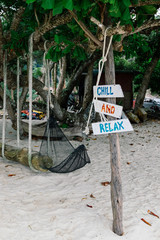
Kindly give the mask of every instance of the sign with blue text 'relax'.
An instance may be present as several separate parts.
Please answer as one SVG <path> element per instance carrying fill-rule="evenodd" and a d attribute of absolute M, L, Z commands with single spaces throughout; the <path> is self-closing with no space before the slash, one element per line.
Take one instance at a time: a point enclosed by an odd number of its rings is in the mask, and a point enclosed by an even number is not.
<path fill-rule="evenodd" d="M 102 122 L 92 123 L 93 134 L 95 135 L 99 135 L 113 133 L 118 133 L 122 132 L 133 131 L 133 128 L 128 119 L 121 119 L 119 120 L 110 121 Z"/>
<path fill-rule="evenodd" d="M 93 100 L 95 109 L 96 112 L 103 113 L 103 114 L 118 118 L 121 118 L 122 114 L 122 111 L 123 107 L 118 105 L 113 104 L 102 101 L 97 100 Z"/>
<path fill-rule="evenodd" d="M 120 85 L 118 84 L 114 85 L 104 85 L 94 86 L 93 89 L 94 98 L 119 98 L 124 97 L 124 95 Z"/>

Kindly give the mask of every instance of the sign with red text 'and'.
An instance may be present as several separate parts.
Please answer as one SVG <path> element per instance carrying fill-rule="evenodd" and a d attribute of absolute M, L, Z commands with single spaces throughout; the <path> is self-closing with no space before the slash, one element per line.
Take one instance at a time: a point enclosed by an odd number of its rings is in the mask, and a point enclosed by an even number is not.
<path fill-rule="evenodd" d="M 92 123 L 93 134 L 96 135 L 108 134 L 113 133 L 117 133 L 124 132 L 133 131 L 133 128 L 128 119 L 121 119 L 119 120 L 110 121 L 102 122 Z"/>
<path fill-rule="evenodd" d="M 121 118 L 122 114 L 122 111 L 123 107 L 118 105 L 113 104 L 102 101 L 97 100 L 93 100 L 95 109 L 96 112 L 103 113 L 103 114 L 111 116 L 117 118 Z"/>
<path fill-rule="evenodd" d="M 121 86 L 118 84 L 114 84 L 116 85 L 104 85 L 94 86 L 93 88 L 93 92 L 94 98 L 119 98 L 124 97 L 124 96 Z"/>

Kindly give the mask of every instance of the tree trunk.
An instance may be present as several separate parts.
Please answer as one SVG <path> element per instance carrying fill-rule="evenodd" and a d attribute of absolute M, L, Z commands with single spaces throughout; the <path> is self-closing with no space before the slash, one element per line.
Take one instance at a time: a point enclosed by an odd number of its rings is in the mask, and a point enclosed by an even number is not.
<path fill-rule="evenodd" d="M 53 106 L 53 108 L 52 109 L 56 118 L 57 119 L 61 121 L 64 120 L 65 116 L 65 113 L 59 104 L 56 98 L 52 93 L 51 95 L 51 102 Z M 47 98 L 48 90 L 44 90 L 44 84 L 40 81 L 36 79 L 33 78 L 33 89 L 42 97 L 45 102 L 47 102 Z"/>
<path fill-rule="evenodd" d="M 100 57 L 100 53 L 99 52 L 97 53 L 97 52 L 95 53 L 81 65 L 75 73 L 73 77 L 70 80 L 66 87 L 62 92 L 61 98 L 60 101 L 60 105 L 63 107 L 65 107 L 69 96 L 71 93 L 73 89 L 76 85 L 79 78 L 83 72 L 90 64 L 94 62 Z"/>
<path fill-rule="evenodd" d="M 82 109 L 85 110 L 91 101 L 93 97 L 92 88 L 93 90 L 93 69 L 94 65 L 92 62 L 91 64 L 88 68 L 88 72 L 86 78 L 85 77 L 84 88 L 84 93 L 83 102 Z"/>
<path fill-rule="evenodd" d="M 135 105 L 134 112 L 136 115 L 138 111 L 138 108 L 143 106 L 143 102 L 145 97 L 146 91 L 148 88 L 150 80 L 153 70 L 154 72 L 154 68 L 155 68 L 160 57 L 159 53 L 159 49 L 157 49 L 157 50 L 153 56 L 152 60 L 149 64 L 147 69 L 144 75 L 143 80 L 138 92 L 138 96 L 137 94 Z"/>
<path fill-rule="evenodd" d="M 7 159 L 10 160 L 21 163 L 22 164 L 26 166 L 29 166 L 28 159 L 28 150 L 27 148 L 19 149 L 15 147 L 9 145 L 5 145 L 5 149 L 4 154 Z M 34 169 L 44 172 L 48 171 L 47 170 L 47 168 L 49 168 L 53 166 L 53 161 L 47 156 L 39 156 L 39 152 L 32 154 L 32 165 Z M 0 142 L 0 156 L 2 156 L 2 145 Z"/>
<path fill-rule="evenodd" d="M 61 58 L 59 62 L 60 71 L 60 75 L 59 82 L 56 93 L 57 99 L 59 101 L 61 97 L 62 91 L 64 87 L 65 82 L 66 70 L 67 65 L 66 62 L 66 56 L 64 56 L 63 58 L 62 56 L 62 60 Z"/>
<path fill-rule="evenodd" d="M 22 91 L 21 95 L 19 99 L 19 107 L 20 117 L 21 115 L 22 108 L 25 102 L 28 91 L 28 87 L 24 87 Z M 24 134 L 24 130 L 22 126 L 21 116 L 20 119 L 19 126 L 20 138 L 22 139 Z M 16 128 L 17 130 L 17 127 Z"/>
<path fill-rule="evenodd" d="M 6 97 L 6 108 L 9 116 L 12 122 L 12 126 L 15 130 L 16 128 L 16 124 L 17 126 L 16 121 L 16 113 L 12 103 L 9 97 L 7 95 Z M 0 89 L 0 96 L 3 100 L 3 90 L 1 86 Z"/>
<path fill-rule="evenodd" d="M 122 184 L 121 177 L 120 156 L 120 151 L 119 136 L 116 132 L 116 134 L 109 134 L 110 149 L 111 169 L 111 200 L 112 204 L 113 220 L 113 232 L 120 236 L 123 235 L 123 210 L 122 201 L 123 203 L 122 194 Z M 105 78 L 106 84 L 115 84 L 115 69 L 112 44 L 111 46 L 108 55 L 107 61 L 105 65 Z M 106 100 L 112 103 L 116 103 L 116 100 L 114 98 Z"/>

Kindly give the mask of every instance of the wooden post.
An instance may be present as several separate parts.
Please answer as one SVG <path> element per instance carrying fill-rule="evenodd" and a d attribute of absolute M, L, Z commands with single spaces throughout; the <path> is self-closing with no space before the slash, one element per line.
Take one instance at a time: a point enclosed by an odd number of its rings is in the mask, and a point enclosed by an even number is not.
<path fill-rule="evenodd" d="M 120 150 L 119 137 L 117 133 L 115 134 L 111 134 L 109 135 L 110 147 L 111 169 L 111 200 L 112 204 L 113 220 L 113 232 L 120 236 L 123 235 L 123 212 L 122 185 L 121 177 L 120 158 Z M 106 84 L 115 84 L 115 69 L 112 44 L 109 51 L 109 52 L 107 61 L 105 65 L 105 80 Z M 110 99 L 106 99 L 108 101 L 115 104 L 116 100 L 114 98 Z"/>

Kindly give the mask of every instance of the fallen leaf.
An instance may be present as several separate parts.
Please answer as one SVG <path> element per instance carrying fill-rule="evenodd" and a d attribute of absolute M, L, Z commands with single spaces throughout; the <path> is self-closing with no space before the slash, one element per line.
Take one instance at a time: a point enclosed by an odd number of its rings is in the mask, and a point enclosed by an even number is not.
<path fill-rule="evenodd" d="M 131 162 L 127 162 L 128 165 L 132 163 Z"/>
<path fill-rule="evenodd" d="M 92 193 L 90 196 L 91 198 L 95 198 Z"/>
<path fill-rule="evenodd" d="M 97 138 L 92 138 L 92 140 L 97 140 Z"/>
<path fill-rule="evenodd" d="M 82 200 L 86 200 L 88 198 L 82 198 Z"/>
<path fill-rule="evenodd" d="M 81 142 L 83 141 L 83 137 L 78 136 L 74 136 L 73 139 L 73 140 Z"/>
<path fill-rule="evenodd" d="M 153 226 L 151 224 L 142 218 L 140 219 L 145 223 L 150 226 Z"/>
<path fill-rule="evenodd" d="M 110 184 L 112 182 L 107 181 L 105 182 L 101 182 L 101 185 L 106 186 Z"/>
<path fill-rule="evenodd" d="M 147 212 L 151 215 L 155 216 L 155 217 L 159 218 L 160 217 L 151 211 L 149 209 Z"/>
<path fill-rule="evenodd" d="M 16 174 L 8 174 L 9 177 L 16 176 Z"/>
<path fill-rule="evenodd" d="M 38 146 L 33 146 L 36 147 L 40 147 Z"/>
<path fill-rule="evenodd" d="M 7 165 L 4 167 L 8 167 L 13 165 Z"/>
<path fill-rule="evenodd" d="M 31 225 L 28 225 L 28 226 L 32 231 L 32 229 Z"/>
<path fill-rule="evenodd" d="M 93 206 L 87 204 L 86 206 L 90 208 L 93 208 Z"/>

